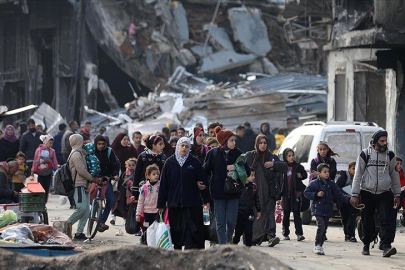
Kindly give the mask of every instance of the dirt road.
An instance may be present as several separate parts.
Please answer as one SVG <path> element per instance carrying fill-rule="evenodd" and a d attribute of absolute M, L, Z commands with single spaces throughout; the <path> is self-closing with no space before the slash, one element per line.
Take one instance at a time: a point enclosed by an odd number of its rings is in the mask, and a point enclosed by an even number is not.
<path fill-rule="evenodd" d="M 371 256 L 361 256 L 362 244 L 360 241 L 356 243 L 344 242 L 344 235 L 339 222 L 331 222 L 327 233 L 328 241 L 324 243 L 325 256 L 321 256 L 313 254 L 314 241 L 316 228 L 314 221 L 311 225 L 304 225 L 304 234 L 306 238 L 303 242 L 297 242 L 294 234 L 290 235 L 291 241 L 282 241 L 277 246 L 270 248 L 264 245 L 252 247 L 252 251 L 256 250 L 267 253 L 273 256 L 294 269 L 309 269 L 313 270 L 322 269 L 376 269 L 380 270 L 393 269 L 405 269 L 405 227 L 398 227 L 394 245 L 398 251 L 397 255 L 387 258 L 382 258 L 382 251 L 378 250 L 378 246 L 370 250 Z M 138 245 L 140 238 L 135 236 L 126 234 L 124 227 L 124 219 L 118 218 L 115 226 L 108 223 L 110 229 L 102 233 L 98 233 L 93 241 L 89 243 L 78 243 L 86 252 L 102 248 L 126 245 Z M 69 210 L 69 204 L 59 205 L 59 196 L 51 195 L 47 206 L 51 224 L 57 220 L 65 220 L 69 217 L 73 210 Z M 278 224 L 277 231 L 278 236 L 281 238 L 281 224 Z M 124 234 L 124 236 L 114 236 L 120 229 Z M 291 231 L 294 232 L 294 225 L 291 221 Z M 76 223 L 73 227 L 73 232 L 76 232 Z M 206 242 L 207 249 L 209 247 L 208 241 Z"/>

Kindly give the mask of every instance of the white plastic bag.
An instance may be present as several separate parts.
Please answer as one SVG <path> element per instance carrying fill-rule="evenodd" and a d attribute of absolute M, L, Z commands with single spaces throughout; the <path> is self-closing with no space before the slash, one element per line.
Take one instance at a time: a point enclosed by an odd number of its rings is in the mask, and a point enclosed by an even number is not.
<path fill-rule="evenodd" d="M 156 246 L 156 233 L 159 222 L 155 221 L 147 228 L 146 234 L 147 232 L 147 245 L 150 246 Z"/>
<path fill-rule="evenodd" d="M 68 201 L 68 197 L 66 196 L 59 196 L 59 205 L 61 205 L 61 206 L 67 203 Z"/>
<path fill-rule="evenodd" d="M 163 221 L 161 222 L 159 222 L 158 225 L 156 232 L 156 245 L 161 248 L 169 250 L 173 250 L 173 247 L 170 232 L 170 226 L 165 224 Z"/>

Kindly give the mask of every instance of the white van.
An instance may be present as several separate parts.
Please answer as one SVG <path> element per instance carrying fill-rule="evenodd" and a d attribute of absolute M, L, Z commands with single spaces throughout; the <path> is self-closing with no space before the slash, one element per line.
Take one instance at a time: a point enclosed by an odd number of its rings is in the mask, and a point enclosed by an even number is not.
<path fill-rule="evenodd" d="M 309 172 L 312 159 L 317 156 L 317 146 L 320 141 L 325 141 L 335 153 L 339 154 L 341 157 L 334 157 L 337 164 L 337 170 L 336 181 L 341 170 L 347 170 L 348 163 L 357 159 L 362 150 L 368 146 L 372 136 L 376 131 L 383 129 L 374 123 L 360 122 L 347 123 L 349 122 L 323 122 L 317 121 L 315 122 L 308 122 L 293 130 L 286 138 L 278 151 L 278 155 L 282 160 L 282 153 L 286 148 L 290 148 L 294 150 L 296 156 L 296 160 Z M 309 224 L 311 221 L 310 211 L 305 211 L 302 216 L 303 220 L 303 224 Z M 308 178 L 303 181 L 308 186 Z"/>

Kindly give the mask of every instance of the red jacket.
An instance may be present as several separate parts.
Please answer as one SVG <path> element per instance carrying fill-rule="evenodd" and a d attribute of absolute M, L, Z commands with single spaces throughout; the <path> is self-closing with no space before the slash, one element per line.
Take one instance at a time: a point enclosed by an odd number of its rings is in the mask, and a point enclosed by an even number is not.
<path fill-rule="evenodd" d="M 404 172 L 405 174 L 404 170 L 402 170 L 399 172 L 400 180 L 400 185 L 402 189 L 405 185 L 405 177 Z"/>
<path fill-rule="evenodd" d="M 35 152 L 34 158 L 34 162 L 32 163 L 36 164 L 35 163 L 39 158 L 41 155 L 41 151 L 48 151 L 49 153 L 49 158 L 51 161 L 53 165 L 54 170 L 57 170 L 58 168 L 58 164 L 55 151 L 54 149 L 45 147 L 42 143 L 41 145 L 39 145 Z M 33 174 L 33 170 L 34 166 L 33 165 L 31 171 Z"/>

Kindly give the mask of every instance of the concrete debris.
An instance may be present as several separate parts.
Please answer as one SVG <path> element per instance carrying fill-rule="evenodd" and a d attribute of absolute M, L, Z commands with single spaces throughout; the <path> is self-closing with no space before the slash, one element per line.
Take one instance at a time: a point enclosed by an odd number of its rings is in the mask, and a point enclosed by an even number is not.
<path fill-rule="evenodd" d="M 59 132 L 58 126 L 62 123 L 66 123 L 61 114 L 55 110 L 50 106 L 47 104 L 43 102 L 38 108 L 32 115 L 31 118 L 34 119 L 36 124 L 41 124 L 44 128 L 48 134 L 55 135 Z"/>
<path fill-rule="evenodd" d="M 215 49 L 218 50 L 229 50 L 233 51 L 234 47 L 230 38 L 228 34 L 225 29 L 217 26 L 218 25 L 206 24 L 208 25 L 204 25 L 203 30 L 205 30 L 209 31 L 210 35 L 210 42 Z"/>
<path fill-rule="evenodd" d="M 244 66 L 249 64 L 253 62 L 257 57 L 256 55 L 252 54 L 240 54 L 233 51 L 222 51 L 220 52 L 214 53 L 210 55 L 206 56 L 202 59 L 203 63 L 199 70 L 199 74 L 206 72 L 220 72 L 238 67 Z"/>
<path fill-rule="evenodd" d="M 112 110 L 114 110 L 120 108 L 120 107 L 117 100 L 116 99 L 112 94 L 110 89 L 108 85 L 104 80 L 100 79 L 98 81 L 98 86 L 101 92 L 102 93 L 107 104 L 110 108 Z"/>
<path fill-rule="evenodd" d="M 206 52 L 205 54 L 204 50 L 204 46 L 200 45 L 197 45 L 190 48 L 192 52 L 198 56 L 199 57 L 203 57 L 205 55 L 209 55 L 213 53 L 213 48 L 210 46 L 206 46 L 205 50 Z"/>
<path fill-rule="evenodd" d="M 186 15 L 186 12 L 181 2 L 178 1 L 174 1 L 170 3 L 171 11 L 173 15 L 174 19 L 174 23 L 178 26 L 177 27 L 178 34 L 180 38 L 180 44 L 181 46 L 188 42 L 189 40 L 189 30 L 188 23 Z"/>
<path fill-rule="evenodd" d="M 239 41 L 243 50 L 249 53 L 252 53 L 260 56 L 264 56 L 269 53 L 272 48 L 270 44 L 266 26 L 261 18 L 261 11 L 256 8 L 243 8 L 232 8 L 228 10 L 228 17 L 232 27 L 233 31 L 234 40 Z"/>

